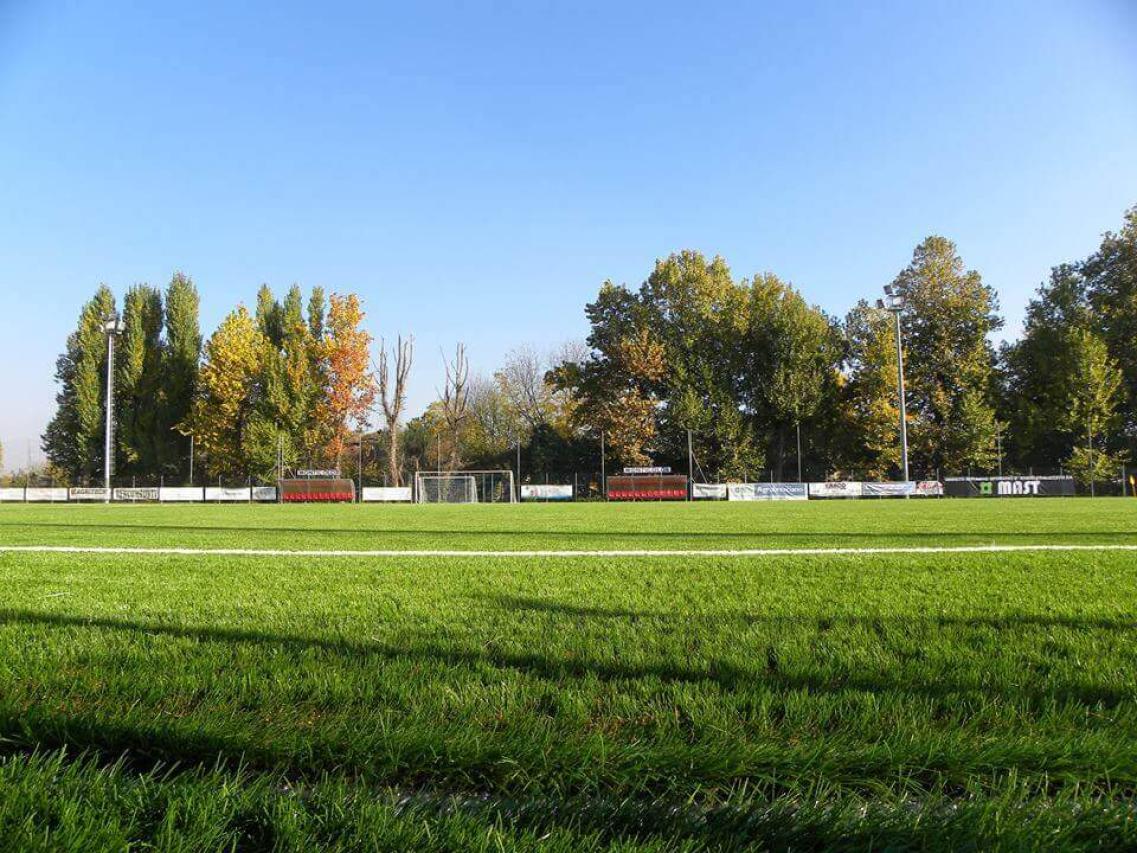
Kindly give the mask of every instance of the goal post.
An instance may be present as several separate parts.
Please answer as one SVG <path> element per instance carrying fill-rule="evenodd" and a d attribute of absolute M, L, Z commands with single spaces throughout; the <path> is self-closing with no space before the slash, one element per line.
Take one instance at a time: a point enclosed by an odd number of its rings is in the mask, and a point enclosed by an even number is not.
<path fill-rule="evenodd" d="M 517 500 L 512 470 L 475 470 L 471 471 L 437 472 L 418 471 L 415 475 L 414 499 L 416 503 L 513 503 Z"/>

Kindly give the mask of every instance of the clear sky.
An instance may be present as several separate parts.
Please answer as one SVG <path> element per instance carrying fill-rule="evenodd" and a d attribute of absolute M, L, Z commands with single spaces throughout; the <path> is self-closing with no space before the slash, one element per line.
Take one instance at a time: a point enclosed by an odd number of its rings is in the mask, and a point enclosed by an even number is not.
<path fill-rule="evenodd" d="M 120 293 L 135 281 L 164 285 L 176 269 L 191 274 L 201 291 L 205 334 L 240 300 L 251 305 L 261 281 L 281 291 L 294 282 L 361 293 L 373 334 L 414 333 L 418 344 L 410 410 L 415 413 L 433 397 L 441 379 L 439 347 L 467 341 L 474 369 L 490 373 L 514 344 L 553 344 L 585 334 L 583 307 L 606 277 L 638 285 L 658 257 L 686 247 L 723 255 L 739 277 L 768 269 L 790 280 L 827 311 L 842 312 L 892 279 L 924 235 L 940 232 L 956 241 L 966 262 L 998 289 L 1013 337 L 1027 299 L 1055 263 L 1086 256 L 1137 200 L 1137 1 L 907 3 L 524 2 L 510 3 L 127 3 L 114 0 L 0 0 L 0 298 L 7 327 L 0 337 L 0 434 L 10 463 L 20 464 L 53 411 L 53 366 L 80 305 L 102 281 Z"/>

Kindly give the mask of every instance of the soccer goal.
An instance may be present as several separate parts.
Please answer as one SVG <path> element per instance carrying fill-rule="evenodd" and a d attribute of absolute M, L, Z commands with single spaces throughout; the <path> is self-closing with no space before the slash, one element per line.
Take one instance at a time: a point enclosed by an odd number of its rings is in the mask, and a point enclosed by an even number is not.
<path fill-rule="evenodd" d="M 512 503 L 516 501 L 513 474 L 511 470 L 487 470 L 483 471 L 433 472 L 415 472 L 415 503 Z"/>

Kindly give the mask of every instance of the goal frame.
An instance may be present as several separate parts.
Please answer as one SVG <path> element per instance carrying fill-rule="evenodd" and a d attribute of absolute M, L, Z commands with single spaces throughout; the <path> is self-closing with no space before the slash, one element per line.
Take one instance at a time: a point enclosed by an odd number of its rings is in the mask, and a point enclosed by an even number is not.
<path fill-rule="evenodd" d="M 511 469 L 481 469 L 479 470 L 437 471 L 420 470 L 415 472 L 413 502 L 417 504 L 432 503 L 518 503 L 518 498 L 514 473 Z M 459 480 L 468 479 L 473 480 L 475 500 L 459 502 L 439 501 L 428 501 L 424 499 L 423 482 L 428 481 Z M 509 501 L 484 501 L 485 477 L 498 477 L 504 483 Z M 479 478 L 483 478 L 480 483 Z"/>

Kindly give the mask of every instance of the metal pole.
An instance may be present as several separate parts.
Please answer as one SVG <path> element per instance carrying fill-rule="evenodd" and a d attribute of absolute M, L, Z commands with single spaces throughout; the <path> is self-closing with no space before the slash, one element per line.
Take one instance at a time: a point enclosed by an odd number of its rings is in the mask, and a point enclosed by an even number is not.
<path fill-rule="evenodd" d="M 1095 497 L 1095 482 L 1093 464 L 1092 421 L 1092 416 L 1088 415 L 1087 420 L 1087 439 L 1088 451 L 1089 473 L 1091 498 Z"/>
<path fill-rule="evenodd" d="M 901 309 L 894 309 L 896 344 L 898 364 L 898 380 L 900 411 L 900 425 L 902 450 L 903 482 L 909 482 L 908 447 L 906 421 L 906 394 L 905 389 L 903 355 L 901 337 Z"/>
<path fill-rule="evenodd" d="M 605 449 L 605 436 L 604 431 L 601 431 L 601 489 L 605 501 L 609 500 L 606 485 L 606 472 Z"/>
<path fill-rule="evenodd" d="M 797 481 L 802 483 L 802 450 L 801 439 L 800 420 L 796 424 L 797 459 Z"/>
<path fill-rule="evenodd" d="M 998 449 L 998 470 L 1000 478 L 1003 476 L 1003 457 L 1001 443 L 1001 429 L 997 427 L 997 433 L 996 433 Z"/>
<path fill-rule="evenodd" d="M 189 484 L 192 488 L 193 482 L 194 447 L 194 437 L 191 432 L 190 439 L 189 468 Z"/>
<path fill-rule="evenodd" d="M 694 476 L 693 467 L 692 430 L 687 429 L 688 471 L 688 476 L 689 482 L 687 492 L 687 500 L 690 501 L 693 495 Z"/>
<path fill-rule="evenodd" d="M 105 503 L 110 503 L 111 485 L 110 481 L 112 468 L 113 387 L 114 347 L 114 329 L 107 329 L 107 362 L 105 444 L 104 473 Z"/>
<path fill-rule="evenodd" d="M 363 455 L 362 451 L 363 445 L 363 433 L 362 428 L 360 428 L 359 435 L 357 477 L 358 485 L 357 502 L 362 502 L 362 461 Z"/>
<path fill-rule="evenodd" d="M 520 502 L 521 474 L 521 451 L 520 436 L 518 433 L 516 442 L 517 464 L 517 479 L 516 490 L 518 499 Z"/>

